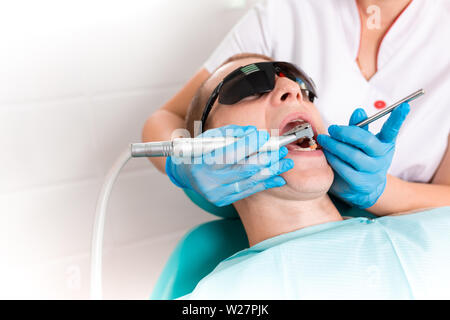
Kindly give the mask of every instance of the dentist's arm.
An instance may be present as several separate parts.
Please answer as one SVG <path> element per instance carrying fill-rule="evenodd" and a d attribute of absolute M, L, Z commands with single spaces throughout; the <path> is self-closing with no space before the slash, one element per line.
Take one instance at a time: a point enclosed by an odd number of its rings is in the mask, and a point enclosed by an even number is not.
<path fill-rule="evenodd" d="M 389 175 L 387 177 L 386 189 L 377 202 L 367 210 L 377 215 L 385 215 L 397 212 L 405 212 L 421 208 L 446 206 L 450 206 L 450 134 L 446 153 L 430 184 L 424 183 L 419 183 L 407 182 L 396 177 Z"/>
<path fill-rule="evenodd" d="M 189 104 L 198 88 L 211 75 L 204 67 L 197 72 L 177 94 L 164 105 L 150 116 L 145 123 L 142 134 L 142 141 L 145 142 L 170 140 L 174 130 L 185 127 L 185 118 Z M 149 158 L 149 159 L 159 171 L 165 173 L 165 158 Z"/>

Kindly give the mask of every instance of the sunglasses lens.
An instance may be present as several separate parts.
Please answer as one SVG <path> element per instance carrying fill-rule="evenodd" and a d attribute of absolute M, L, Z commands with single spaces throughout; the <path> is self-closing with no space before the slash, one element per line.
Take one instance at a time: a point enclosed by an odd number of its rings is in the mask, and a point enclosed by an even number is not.
<path fill-rule="evenodd" d="M 234 104 L 247 97 L 258 94 L 269 92 L 274 89 L 275 82 L 273 69 L 258 65 L 252 64 L 254 65 L 247 66 L 238 70 L 239 72 L 234 72 L 225 79 L 219 95 L 219 101 L 221 104 L 230 105 Z"/>
<path fill-rule="evenodd" d="M 250 64 L 249 65 L 236 70 L 225 78 L 219 96 L 219 103 L 226 105 L 231 105 L 236 103 L 245 98 L 255 95 L 272 91 L 275 85 L 275 74 L 282 77 L 286 77 L 298 83 L 303 92 L 307 92 L 308 98 L 312 103 L 317 96 L 315 85 L 313 81 L 299 68 L 292 64 L 284 62 Z"/>
<path fill-rule="evenodd" d="M 302 91 L 308 92 L 308 97 L 312 103 L 317 96 L 316 88 L 314 83 L 312 79 L 301 69 L 292 64 L 283 62 L 276 62 L 275 64 L 278 69 L 282 71 L 285 76 L 298 83 Z"/>

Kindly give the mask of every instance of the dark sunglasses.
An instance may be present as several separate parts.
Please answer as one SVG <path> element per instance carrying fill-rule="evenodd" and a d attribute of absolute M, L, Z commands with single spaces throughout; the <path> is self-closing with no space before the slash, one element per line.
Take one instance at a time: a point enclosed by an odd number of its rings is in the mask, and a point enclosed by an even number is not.
<path fill-rule="evenodd" d="M 270 92 L 274 89 L 276 76 L 289 78 L 289 79 L 298 83 L 304 97 L 308 97 L 309 101 L 314 102 L 314 99 L 317 98 L 316 88 L 312 79 L 301 69 L 290 63 L 284 62 L 263 62 L 261 63 L 256 63 L 241 67 L 235 70 L 224 78 L 218 86 L 214 90 L 208 100 L 204 109 L 202 117 L 202 128 L 204 128 L 207 118 L 210 113 L 215 102 L 218 97 L 219 103 L 226 105 L 232 105 L 247 97 Z"/>

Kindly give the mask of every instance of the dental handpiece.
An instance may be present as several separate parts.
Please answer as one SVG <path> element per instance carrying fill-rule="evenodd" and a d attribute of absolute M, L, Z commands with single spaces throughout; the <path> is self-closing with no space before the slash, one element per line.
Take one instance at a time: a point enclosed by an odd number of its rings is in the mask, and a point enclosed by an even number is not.
<path fill-rule="evenodd" d="M 137 143 L 131 144 L 131 151 L 132 157 L 166 157 L 175 155 L 179 157 L 192 157 L 207 154 L 216 149 L 223 148 L 235 142 L 241 138 L 229 137 L 201 137 L 197 138 L 177 138 L 169 141 L 142 143 Z M 308 138 L 313 142 L 314 133 L 309 123 L 302 123 L 281 136 L 272 136 L 257 152 L 264 152 L 277 150 L 281 147 L 296 141 L 302 138 Z"/>
<path fill-rule="evenodd" d="M 425 89 L 421 89 L 417 91 L 399 101 L 392 105 L 375 114 L 367 119 L 356 124 L 356 126 L 361 127 L 363 127 L 377 120 L 391 112 L 403 103 L 408 102 L 410 102 L 416 99 L 425 94 Z"/>

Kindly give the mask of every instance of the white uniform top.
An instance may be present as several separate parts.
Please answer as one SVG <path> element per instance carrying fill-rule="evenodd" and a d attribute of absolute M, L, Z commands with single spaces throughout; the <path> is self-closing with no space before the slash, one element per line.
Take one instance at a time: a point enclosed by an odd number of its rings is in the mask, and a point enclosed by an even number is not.
<path fill-rule="evenodd" d="M 450 126 L 450 0 L 413 0 L 395 21 L 384 38 L 379 49 L 377 63 L 377 72 L 368 82 L 362 75 L 356 62 L 360 40 L 361 21 L 355 0 L 267 0 L 259 3 L 247 13 L 230 32 L 203 66 L 211 73 L 231 55 L 244 52 L 265 54 L 277 60 L 292 62 L 300 67 L 315 81 L 318 91 L 316 105 L 321 113 L 326 126 L 333 124 L 347 125 L 353 111 L 358 107 L 363 107 L 369 116 L 379 111 L 375 106 L 375 102 L 383 100 L 388 106 L 422 87 L 427 94 L 411 103 L 411 112 L 404 124 L 398 138 L 396 152 L 389 173 L 404 180 L 418 182 L 429 182 L 439 165 L 446 150 Z M 378 133 L 387 117 L 370 125 L 371 132 Z"/>

